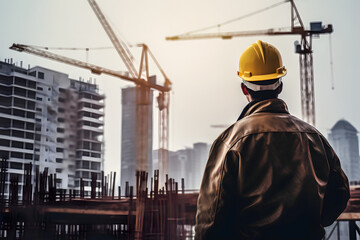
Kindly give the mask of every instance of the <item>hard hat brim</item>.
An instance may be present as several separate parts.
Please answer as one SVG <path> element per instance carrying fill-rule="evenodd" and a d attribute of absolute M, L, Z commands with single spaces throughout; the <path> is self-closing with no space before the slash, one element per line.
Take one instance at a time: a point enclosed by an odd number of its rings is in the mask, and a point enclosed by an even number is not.
<path fill-rule="evenodd" d="M 239 72 L 238 75 L 241 78 L 246 81 L 251 81 L 249 82 L 255 81 L 253 82 L 260 81 L 272 80 L 275 79 L 280 78 L 286 75 L 287 73 L 286 69 L 285 69 L 281 72 L 283 73 L 275 73 L 263 75 L 247 76 Z"/>

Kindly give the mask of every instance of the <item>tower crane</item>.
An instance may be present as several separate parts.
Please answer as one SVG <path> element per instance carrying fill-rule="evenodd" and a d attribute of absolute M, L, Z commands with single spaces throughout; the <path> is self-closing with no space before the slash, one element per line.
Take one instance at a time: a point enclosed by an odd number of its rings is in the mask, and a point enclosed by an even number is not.
<path fill-rule="evenodd" d="M 303 23 L 297 8 L 293 0 L 285 0 L 285 1 L 277 3 L 263 9 L 258 10 L 249 14 L 227 21 L 223 23 L 178 35 L 166 37 L 166 40 L 181 40 L 204 39 L 212 38 L 231 39 L 234 37 L 240 37 L 253 36 L 268 35 L 272 36 L 277 35 L 300 35 L 301 39 L 301 42 L 295 41 L 295 52 L 299 54 L 300 70 L 300 82 L 302 114 L 302 118 L 310 124 L 315 125 L 315 109 L 314 86 L 312 46 L 312 37 L 322 34 L 330 34 L 333 32 L 333 28 L 331 24 L 323 26 L 321 22 L 314 22 L 310 23 L 310 30 L 306 30 Z M 291 8 L 291 27 L 289 28 L 270 29 L 247 31 L 229 32 L 207 33 L 197 33 L 199 32 L 224 25 L 259 13 L 287 2 L 290 2 Z"/>
<path fill-rule="evenodd" d="M 169 101 L 172 84 L 156 59 L 146 44 L 138 44 L 142 49 L 139 71 L 138 72 L 133 63 L 133 57 L 128 49 L 117 37 L 95 0 L 88 0 L 90 5 L 116 50 L 127 68 L 128 73 L 120 72 L 59 55 L 42 49 L 42 47 L 31 46 L 22 44 L 13 44 L 9 49 L 32 54 L 50 59 L 75 66 L 90 70 L 93 74 L 105 74 L 119 78 L 123 80 L 135 83 L 136 87 L 136 151 L 135 162 L 136 170 L 143 171 L 148 171 L 149 124 L 148 120 L 150 116 L 149 107 L 151 104 L 151 90 L 157 90 L 159 93 L 157 98 L 159 110 L 159 172 L 160 183 L 165 182 L 165 176 L 168 172 L 168 162 L 169 120 Z M 159 85 L 154 82 L 150 75 L 148 60 L 149 55 L 157 66 L 164 78 L 164 85 Z"/>

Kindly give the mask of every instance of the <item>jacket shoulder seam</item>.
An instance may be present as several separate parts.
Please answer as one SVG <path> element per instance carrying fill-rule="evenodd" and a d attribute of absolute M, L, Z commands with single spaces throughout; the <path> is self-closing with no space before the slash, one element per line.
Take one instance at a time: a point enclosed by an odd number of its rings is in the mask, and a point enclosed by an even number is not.
<path fill-rule="evenodd" d="M 320 135 L 318 132 L 314 131 L 277 131 L 273 130 L 275 131 L 259 131 L 250 133 L 243 135 L 235 140 L 234 141 L 233 143 L 229 145 L 227 144 L 222 140 L 223 141 L 225 145 L 229 147 L 229 151 L 231 149 L 233 149 L 234 145 L 235 145 L 244 138 L 249 136 L 258 134 L 267 133 L 297 133 L 301 134 L 304 133 Z"/>

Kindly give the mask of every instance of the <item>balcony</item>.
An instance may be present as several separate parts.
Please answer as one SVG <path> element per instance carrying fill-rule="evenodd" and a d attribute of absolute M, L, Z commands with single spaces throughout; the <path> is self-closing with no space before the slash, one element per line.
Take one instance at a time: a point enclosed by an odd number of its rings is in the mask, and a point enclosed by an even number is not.
<path fill-rule="evenodd" d="M 80 130 L 80 129 L 92 131 L 103 134 L 104 133 L 104 129 L 103 128 L 95 127 L 85 125 L 81 125 L 76 128 L 79 130 Z"/>
<path fill-rule="evenodd" d="M 95 118 L 83 116 L 79 118 L 78 117 L 78 121 L 87 121 L 92 122 L 97 124 L 102 125 L 104 124 L 103 120 L 100 120 Z"/>
<path fill-rule="evenodd" d="M 78 112 L 89 112 L 98 114 L 103 116 L 104 114 L 104 112 L 100 110 L 92 108 L 87 107 L 83 107 L 79 109 L 78 108 Z"/>
<path fill-rule="evenodd" d="M 105 106 L 104 102 L 93 99 L 85 98 L 81 98 L 77 101 L 80 103 L 81 102 L 88 103 L 103 107 Z"/>

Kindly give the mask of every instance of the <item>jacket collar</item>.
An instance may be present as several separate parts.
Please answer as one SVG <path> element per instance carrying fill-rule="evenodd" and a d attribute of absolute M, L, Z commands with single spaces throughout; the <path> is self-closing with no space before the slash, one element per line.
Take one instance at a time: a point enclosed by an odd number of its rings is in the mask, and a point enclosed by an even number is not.
<path fill-rule="evenodd" d="M 247 104 L 245 107 L 237 120 L 238 121 L 243 118 L 253 114 L 261 112 L 280 113 L 289 113 L 288 110 L 286 103 L 282 100 L 278 98 L 273 98 L 271 99 L 261 100 L 257 101 L 253 101 Z"/>

